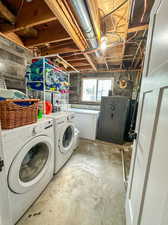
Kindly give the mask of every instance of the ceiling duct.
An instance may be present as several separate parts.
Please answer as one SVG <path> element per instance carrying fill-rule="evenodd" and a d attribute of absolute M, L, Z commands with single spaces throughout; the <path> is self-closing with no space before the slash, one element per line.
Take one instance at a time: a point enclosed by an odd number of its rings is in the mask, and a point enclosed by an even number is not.
<path fill-rule="evenodd" d="M 89 14 L 85 1 L 86 0 L 70 0 L 72 8 L 73 8 L 76 18 L 78 21 L 79 25 L 84 33 L 85 37 L 87 38 L 88 42 L 89 43 L 91 48 L 95 49 L 98 48 L 98 42 L 92 25 Z M 97 56 L 101 56 L 100 55 L 97 51 L 96 54 Z"/>

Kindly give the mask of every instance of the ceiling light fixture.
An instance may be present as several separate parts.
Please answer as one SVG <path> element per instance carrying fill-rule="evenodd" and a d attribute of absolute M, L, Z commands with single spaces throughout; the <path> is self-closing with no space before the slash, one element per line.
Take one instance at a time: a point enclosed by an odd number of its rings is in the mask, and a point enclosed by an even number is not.
<path fill-rule="evenodd" d="M 107 47 L 107 39 L 104 35 L 101 39 L 101 46 L 100 47 L 103 52 Z"/>

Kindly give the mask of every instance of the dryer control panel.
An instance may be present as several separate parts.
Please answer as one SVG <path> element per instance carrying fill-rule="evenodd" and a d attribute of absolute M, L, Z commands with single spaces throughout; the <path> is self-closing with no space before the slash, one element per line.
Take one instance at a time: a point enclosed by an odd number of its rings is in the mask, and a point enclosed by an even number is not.
<path fill-rule="evenodd" d="M 70 111 L 68 116 L 67 117 L 68 122 L 69 121 L 73 121 L 73 120 L 75 117 L 75 113 L 71 112 Z"/>

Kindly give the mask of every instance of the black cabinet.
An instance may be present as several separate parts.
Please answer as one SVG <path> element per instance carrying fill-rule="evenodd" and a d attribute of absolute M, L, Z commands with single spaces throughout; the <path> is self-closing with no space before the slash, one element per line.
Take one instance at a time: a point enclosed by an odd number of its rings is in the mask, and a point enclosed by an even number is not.
<path fill-rule="evenodd" d="M 100 115 L 98 123 L 97 138 L 105 141 L 109 141 L 114 143 L 123 144 L 124 142 L 125 135 L 127 122 L 128 120 L 129 108 L 130 110 L 130 104 L 131 100 L 126 97 L 116 96 L 110 96 L 108 97 L 102 97 L 101 104 L 101 108 Z"/>

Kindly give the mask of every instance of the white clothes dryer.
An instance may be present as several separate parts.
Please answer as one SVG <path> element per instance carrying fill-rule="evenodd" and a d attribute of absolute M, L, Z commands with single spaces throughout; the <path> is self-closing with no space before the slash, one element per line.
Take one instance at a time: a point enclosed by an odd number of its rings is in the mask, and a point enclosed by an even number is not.
<path fill-rule="evenodd" d="M 71 119 L 72 113 L 66 112 L 56 112 L 58 113 L 53 113 L 48 116 L 51 118 L 53 118 L 54 124 L 55 145 L 55 166 L 54 173 L 57 173 L 63 166 L 71 156 L 73 152 L 76 147 L 76 143 L 75 129 L 76 129 L 74 124 Z"/>
<path fill-rule="evenodd" d="M 4 163 L 6 167 L 6 177 L 8 184 L 8 192 L 10 205 L 10 209 L 12 218 L 12 223 L 15 224 L 19 219 L 31 205 L 44 189 L 49 182 L 53 178 L 54 164 L 54 158 L 53 121 L 50 119 L 41 119 L 37 123 L 13 129 L 7 130 L 2 130 L 2 141 L 4 156 Z"/>
<path fill-rule="evenodd" d="M 75 126 L 74 135 L 73 146 L 73 150 L 75 150 L 78 146 L 79 148 L 79 142 L 80 136 L 79 138 L 80 133 L 78 129 L 75 127 L 77 126 Z M 75 118 L 75 113 L 70 111 L 68 113 L 67 111 L 68 117 L 67 118 L 69 122 L 71 122 L 75 125 L 74 120 Z"/>
<path fill-rule="evenodd" d="M 80 139 L 79 135 L 79 131 L 76 127 L 75 129 L 75 133 L 74 140 L 74 150 L 78 148 L 79 146 L 79 139 Z"/>

